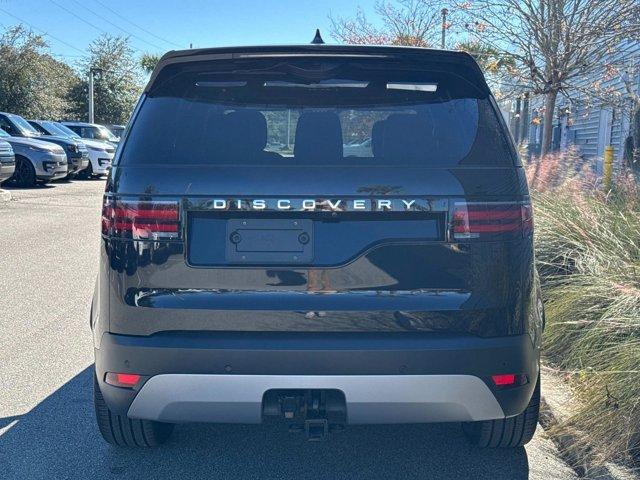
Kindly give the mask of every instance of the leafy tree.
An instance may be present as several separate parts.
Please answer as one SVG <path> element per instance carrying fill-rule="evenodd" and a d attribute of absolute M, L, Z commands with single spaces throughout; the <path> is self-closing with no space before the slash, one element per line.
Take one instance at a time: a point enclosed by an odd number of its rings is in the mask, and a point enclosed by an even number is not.
<path fill-rule="evenodd" d="M 79 80 L 72 68 L 49 55 L 48 46 L 43 37 L 36 34 L 22 26 L 16 26 L 7 30 L 0 38 L 0 110 L 18 114 L 28 118 L 50 118 L 57 119 L 67 116 L 70 108 L 69 93 L 78 84 Z"/>
<path fill-rule="evenodd" d="M 162 56 L 155 54 L 144 53 L 140 60 L 140 65 L 145 72 L 149 74 L 152 73 L 155 67 L 159 61 Z"/>
<path fill-rule="evenodd" d="M 496 74 L 502 72 L 508 72 L 516 65 L 511 57 L 496 49 L 479 41 L 478 40 L 461 42 L 456 45 L 456 49 L 469 53 L 478 63 L 485 73 Z"/>
<path fill-rule="evenodd" d="M 514 75 L 516 75 L 516 65 L 512 57 L 478 40 L 467 40 L 457 44 L 455 48 L 468 53 L 473 56 L 483 71 L 488 82 L 497 98 L 512 97 L 522 93 L 523 89 L 514 79 Z"/>
<path fill-rule="evenodd" d="M 82 119 L 88 119 L 88 79 L 90 70 L 94 70 L 94 107 L 95 121 L 99 123 L 107 123 L 122 124 L 127 122 L 142 89 L 143 80 L 139 62 L 134 56 L 128 37 L 103 35 L 96 39 L 88 48 L 89 57 L 81 62 L 80 69 L 83 74 L 81 83 L 73 90 L 74 112 L 76 117 Z"/>

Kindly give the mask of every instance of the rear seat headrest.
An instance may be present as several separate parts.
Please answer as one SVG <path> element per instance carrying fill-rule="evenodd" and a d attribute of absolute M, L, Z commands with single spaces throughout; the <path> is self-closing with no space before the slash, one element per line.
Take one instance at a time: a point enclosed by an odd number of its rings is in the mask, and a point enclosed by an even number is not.
<path fill-rule="evenodd" d="M 256 110 L 237 110 L 226 114 L 225 113 L 222 131 L 224 138 L 225 148 L 231 151 L 226 152 L 240 155 L 247 154 L 254 154 L 258 152 L 262 152 L 266 145 L 267 141 L 267 125 L 266 120 L 263 114 Z"/>
<path fill-rule="evenodd" d="M 383 144 L 383 157 L 400 161 L 406 161 L 412 163 L 420 163 L 431 154 L 430 149 L 434 143 L 434 131 L 432 122 L 425 115 L 409 114 L 392 114 L 386 120 L 384 125 Z"/>
<path fill-rule="evenodd" d="M 295 135 L 294 156 L 297 161 L 308 163 L 322 163 L 342 159 L 343 155 L 343 147 L 342 130 L 340 120 L 337 114 L 332 112 L 306 112 L 301 115 L 298 121 Z"/>

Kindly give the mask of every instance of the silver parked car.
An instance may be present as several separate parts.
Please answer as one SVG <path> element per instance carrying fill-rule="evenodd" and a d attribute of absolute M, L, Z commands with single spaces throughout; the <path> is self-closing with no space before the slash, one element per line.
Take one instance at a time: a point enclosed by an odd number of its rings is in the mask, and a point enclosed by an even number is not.
<path fill-rule="evenodd" d="M 66 153 L 68 164 L 68 178 L 72 178 L 74 174 L 88 167 L 89 160 L 88 152 L 85 145 L 80 141 L 70 139 L 64 136 L 57 136 L 42 132 L 33 127 L 29 122 L 20 115 L 4 112 L 0 112 L 0 127 L 12 136 L 30 138 L 56 144 L 62 147 Z"/>
<path fill-rule="evenodd" d="M 15 170 L 13 174 L 7 181 L 18 186 L 33 186 L 39 183 L 44 184 L 65 177 L 68 171 L 67 158 L 63 148 L 55 144 L 35 139 L 11 136 L 0 128 L 0 139 L 10 144 L 15 154 Z"/>

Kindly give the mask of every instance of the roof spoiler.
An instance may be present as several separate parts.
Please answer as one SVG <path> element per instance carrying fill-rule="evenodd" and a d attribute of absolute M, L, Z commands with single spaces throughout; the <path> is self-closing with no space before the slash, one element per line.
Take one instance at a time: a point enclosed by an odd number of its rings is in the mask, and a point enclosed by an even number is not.
<path fill-rule="evenodd" d="M 228 47 L 192 49 L 167 52 L 159 61 L 152 73 L 150 79 L 145 88 L 144 93 L 148 93 L 153 86 L 160 72 L 165 68 L 172 65 L 211 61 L 220 61 L 247 58 L 258 58 L 304 56 L 323 56 L 371 58 L 396 58 L 418 63 L 426 63 L 449 64 L 466 67 L 470 80 L 480 88 L 488 93 L 489 89 L 481 69 L 473 57 L 466 52 L 412 47 L 390 46 L 338 45 L 313 43 L 304 45 Z M 318 30 L 313 42 L 319 35 Z"/>

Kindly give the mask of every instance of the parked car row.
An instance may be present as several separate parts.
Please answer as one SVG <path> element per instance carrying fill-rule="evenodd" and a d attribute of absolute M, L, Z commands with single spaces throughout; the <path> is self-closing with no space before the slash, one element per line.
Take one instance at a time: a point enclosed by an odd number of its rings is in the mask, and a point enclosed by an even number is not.
<path fill-rule="evenodd" d="M 106 174 L 110 167 L 119 138 L 104 126 L 82 122 L 59 122 L 48 120 L 27 120 L 18 115 L 0 111 L 0 183 L 4 182 L 20 186 L 32 186 L 63 178 L 88 178 Z"/>

